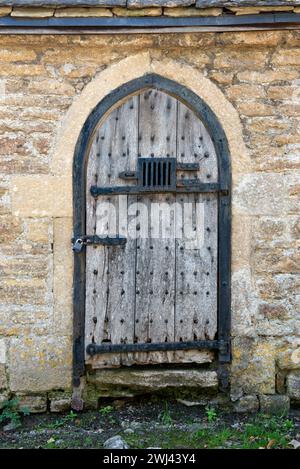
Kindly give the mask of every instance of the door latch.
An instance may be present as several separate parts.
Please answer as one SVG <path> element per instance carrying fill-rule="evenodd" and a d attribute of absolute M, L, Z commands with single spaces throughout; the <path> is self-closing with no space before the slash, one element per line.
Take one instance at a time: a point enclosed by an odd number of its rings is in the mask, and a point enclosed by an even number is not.
<path fill-rule="evenodd" d="M 108 246 L 112 246 L 125 245 L 126 241 L 128 240 L 124 237 L 120 236 L 112 237 L 108 237 L 110 236 L 103 237 L 96 235 L 85 235 L 78 238 L 73 238 L 72 241 L 73 246 L 72 248 L 74 252 L 79 253 L 82 251 L 84 246 L 87 245 L 95 244 Z"/>

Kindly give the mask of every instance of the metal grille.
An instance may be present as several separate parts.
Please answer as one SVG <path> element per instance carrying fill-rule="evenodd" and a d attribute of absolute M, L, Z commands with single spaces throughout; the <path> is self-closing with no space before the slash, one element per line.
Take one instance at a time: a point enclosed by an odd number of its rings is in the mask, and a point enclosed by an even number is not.
<path fill-rule="evenodd" d="M 145 190 L 149 189 L 150 190 L 154 189 L 159 191 L 168 190 L 171 188 L 176 188 L 176 158 L 138 158 L 138 184 Z"/>

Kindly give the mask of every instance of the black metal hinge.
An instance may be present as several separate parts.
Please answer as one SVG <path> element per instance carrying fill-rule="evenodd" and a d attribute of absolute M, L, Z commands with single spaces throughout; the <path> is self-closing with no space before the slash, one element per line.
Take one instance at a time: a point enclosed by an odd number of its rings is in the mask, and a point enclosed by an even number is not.
<path fill-rule="evenodd" d="M 227 340 L 221 339 L 218 341 L 219 345 L 219 361 L 222 363 L 229 363 L 231 360 L 231 344 L 230 340 Z"/>
<path fill-rule="evenodd" d="M 199 341 L 178 342 L 146 343 L 112 344 L 101 344 L 101 345 L 92 343 L 87 346 L 86 351 L 91 357 L 97 354 L 110 353 L 125 353 L 140 352 L 163 351 L 189 350 L 198 349 L 219 350 L 219 342 L 215 340 L 201 340 Z"/>

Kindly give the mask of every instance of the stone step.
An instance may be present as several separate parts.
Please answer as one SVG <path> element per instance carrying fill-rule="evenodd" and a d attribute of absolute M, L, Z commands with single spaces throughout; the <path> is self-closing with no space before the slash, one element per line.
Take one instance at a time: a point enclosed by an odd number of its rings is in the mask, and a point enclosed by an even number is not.
<path fill-rule="evenodd" d="M 143 369 L 139 370 L 135 369 L 121 369 L 97 370 L 92 374 L 88 374 L 87 381 L 99 392 L 99 396 L 106 397 L 121 395 L 135 395 L 175 389 L 180 390 L 186 389 L 209 390 L 213 391 L 217 389 L 218 385 L 217 373 L 213 371 L 198 369 L 180 369 Z"/>

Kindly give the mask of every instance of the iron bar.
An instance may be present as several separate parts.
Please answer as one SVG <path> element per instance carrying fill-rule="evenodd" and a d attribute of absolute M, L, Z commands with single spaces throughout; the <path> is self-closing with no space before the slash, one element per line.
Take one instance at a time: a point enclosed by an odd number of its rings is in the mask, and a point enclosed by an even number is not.
<path fill-rule="evenodd" d="M 196 349 L 200 349 L 219 350 L 224 344 L 219 341 L 215 340 L 204 340 L 200 341 L 178 342 L 147 343 L 116 344 L 89 344 L 86 349 L 87 354 L 93 356 L 97 354 L 114 353 L 125 353 L 140 352 L 163 351 L 191 350 Z"/>
<path fill-rule="evenodd" d="M 95 197 L 103 195 L 121 195 L 119 194 L 128 195 L 138 195 L 144 192 L 151 193 L 161 192 L 180 193 L 200 193 L 221 192 L 219 191 L 226 192 L 228 187 L 223 187 L 218 183 L 192 183 L 190 184 L 186 183 L 180 187 L 173 188 L 168 186 L 164 187 L 160 187 L 159 190 L 155 187 L 133 186 L 117 186 L 105 187 L 91 186 L 90 191 L 91 195 Z"/>

